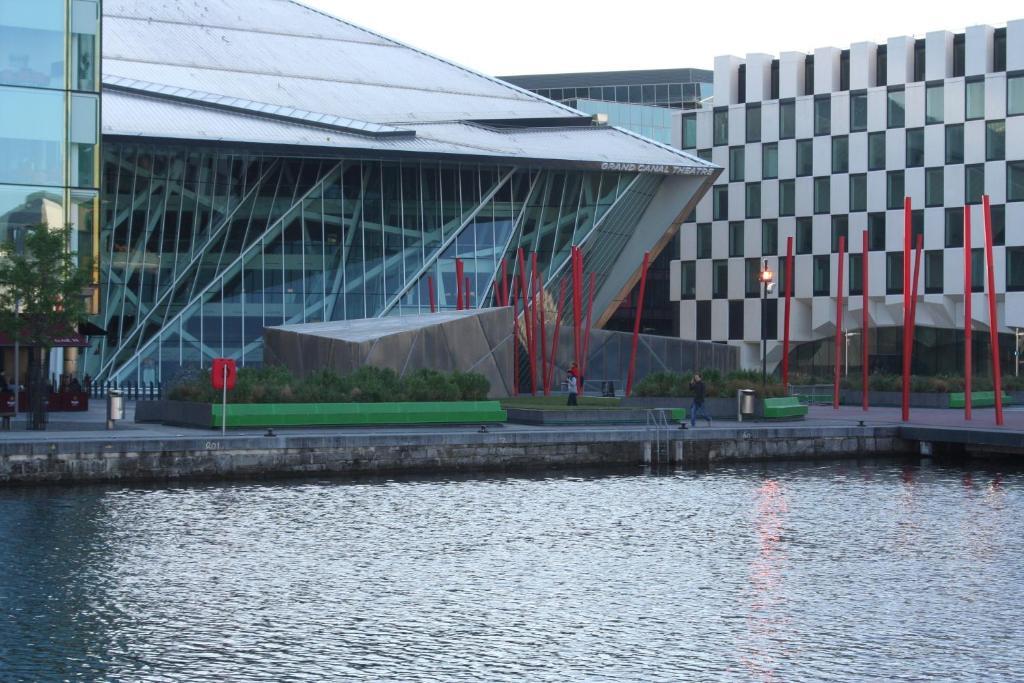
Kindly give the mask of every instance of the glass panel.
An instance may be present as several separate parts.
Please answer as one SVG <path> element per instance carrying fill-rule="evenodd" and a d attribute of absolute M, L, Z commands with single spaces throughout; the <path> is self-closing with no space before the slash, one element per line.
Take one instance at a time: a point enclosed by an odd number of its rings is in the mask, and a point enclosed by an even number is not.
<path fill-rule="evenodd" d="M 98 187 L 97 167 L 99 148 L 99 122 L 98 118 L 99 102 L 97 96 L 75 94 L 71 96 L 70 150 L 70 185 L 77 187 Z"/>
<path fill-rule="evenodd" d="M 0 182 L 33 185 L 64 185 L 65 99 L 63 92 L 4 87 L 0 87 Z"/>
<path fill-rule="evenodd" d="M 820 177 L 814 179 L 814 212 L 817 214 L 829 213 L 830 209 L 830 177 Z"/>
<path fill-rule="evenodd" d="M 831 126 L 830 127 L 831 111 L 831 99 L 828 95 L 823 97 L 816 97 L 814 101 L 814 132 L 815 136 L 830 134 Z"/>
<path fill-rule="evenodd" d="M 847 242 L 844 249 L 849 253 L 850 245 L 848 244 L 848 229 L 849 225 L 848 216 L 842 215 L 832 216 L 831 235 L 831 251 L 836 254 L 839 250 L 839 244 L 840 238 L 845 238 Z"/>
<path fill-rule="evenodd" d="M 1007 162 L 1007 201 L 1024 201 L 1024 161 Z"/>
<path fill-rule="evenodd" d="M 741 221 L 729 222 L 729 257 L 740 257 L 744 255 L 744 223 Z"/>
<path fill-rule="evenodd" d="M 1018 74 L 1007 77 L 1007 115 L 1011 116 L 1024 114 L 1024 74 Z"/>
<path fill-rule="evenodd" d="M 947 125 L 945 131 L 945 160 L 947 164 L 956 164 L 963 163 L 964 159 L 964 128 L 962 124 Z"/>
<path fill-rule="evenodd" d="M 926 105 L 925 124 L 939 124 L 943 122 L 944 116 L 944 90 L 943 86 L 940 82 L 939 84 L 931 84 L 926 87 Z"/>
<path fill-rule="evenodd" d="M 791 100 L 780 102 L 779 109 L 780 122 L 779 135 L 780 139 L 791 139 L 795 137 L 795 102 Z"/>
<path fill-rule="evenodd" d="M 696 148 L 697 142 L 697 123 L 695 114 L 682 117 L 683 132 L 682 133 L 682 149 L 691 149 Z"/>
<path fill-rule="evenodd" d="M 762 255 L 766 256 L 771 255 L 776 255 L 778 252 L 778 239 L 777 235 L 778 229 L 778 221 L 774 219 L 762 221 Z"/>
<path fill-rule="evenodd" d="M 756 142 L 761 140 L 761 107 L 758 105 L 747 105 L 746 112 L 746 142 Z"/>
<path fill-rule="evenodd" d="M 728 144 L 728 109 L 724 110 L 716 110 L 713 114 L 713 133 L 714 145 L 718 146 Z"/>
<path fill-rule="evenodd" d="M 811 217 L 801 217 L 797 219 L 796 228 L 796 254 L 810 254 L 813 250 L 813 223 Z"/>
<path fill-rule="evenodd" d="M 864 91 L 850 94 L 850 128 L 851 132 L 865 131 L 867 128 L 867 95 Z"/>
<path fill-rule="evenodd" d="M 964 228 L 963 207 L 945 209 L 945 239 L 944 243 L 947 248 L 957 248 L 963 246 Z"/>
<path fill-rule="evenodd" d="M 985 83 L 984 78 L 979 78 L 966 81 L 965 104 L 965 116 L 967 120 L 979 119 L 984 118 L 985 110 Z"/>
<path fill-rule="evenodd" d="M 696 261 L 685 261 L 681 263 L 681 298 L 684 300 L 690 300 L 695 299 L 696 281 Z"/>
<path fill-rule="evenodd" d="M 886 234 L 886 214 L 883 212 L 875 212 L 868 215 L 869 247 L 870 251 L 883 251 L 885 248 Z"/>
<path fill-rule="evenodd" d="M 965 165 L 965 201 L 969 204 L 977 204 L 981 202 L 981 198 L 984 193 L 985 186 L 984 177 L 984 164 Z"/>
<path fill-rule="evenodd" d="M 813 296 L 828 296 L 830 293 L 830 255 L 815 255 L 813 261 Z"/>
<path fill-rule="evenodd" d="M 989 161 L 1001 160 L 1005 159 L 1005 120 L 994 120 L 986 123 L 986 160 Z"/>
<path fill-rule="evenodd" d="M 1007 291 L 1024 291 L 1024 247 L 1013 247 L 1006 250 L 1007 271 L 1006 274 L 1006 287 Z"/>
<path fill-rule="evenodd" d="M 712 243 L 711 224 L 707 223 L 697 224 L 697 258 L 710 258 L 712 251 Z"/>
<path fill-rule="evenodd" d="M 72 89 L 83 91 L 98 91 L 97 71 L 98 63 L 96 51 L 100 17 L 98 3 L 91 0 L 73 0 L 72 6 L 71 75 Z"/>
<path fill-rule="evenodd" d="M 812 175 L 813 171 L 813 141 L 809 139 L 798 140 L 796 144 L 796 175 L 799 177 Z"/>
<path fill-rule="evenodd" d="M 40 187 L 4 186 L 0 185 L 0 243 L 14 241 L 17 248 L 21 248 L 26 228 L 45 224 L 51 226 L 60 226 L 64 224 L 63 191 Z"/>
<path fill-rule="evenodd" d="M 881 170 L 885 169 L 886 163 L 886 136 L 885 132 L 877 132 L 868 134 L 868 170 Z"/>
<path fill-rule="evenodd" d="M 64 89 L 65 43 L 64 39 L 65 19 L 65 0 L 0 0 L 0 83 L 7 84 L 59 89 Z M 5 103 L 0 110 L 7 108 Z"/>
<path fill-rule="evenodd" d="M 745 147 L 731 147 L 729 150 L 729 179 L 731 182 L 736 181 L 743 181 L 745 172 Z"/>
<path fill-rule="evenodd" d="M 943 276 L 944 254 L 943 250 L 931 250 L 925 252 L 925 293 L 942 293 L 944 280 Z"/>
<path fill-rule="evenodd" d="M 848 145 L 848 136 L 837 136 L 832 139 L 832 173 L 847 173 L 849 160 Z"/>
<path fill-rule="evenodd" d="M 765 144 L 762 148 L 762 179 L 773 179 L 778 177 L 778 148 L 775 142 L 770 144 Z"/>
<path fill-rule="evenodd" d="M 728 220 L 728 186 L 721 185 L 713 187 L 713 220 Z"/>
<path fill-rule="evenodd" d="M 905 195 L 904 184 L 904 171 L 892 171 L 887 173 L 887 209 L 899 209 L 903 208 Z"/>
<path fill-rule="evenodd" d="M 761 215 L 761 187 L 760 183 L 747 183 L 745 189 L 745 200 L 746 218 L 759 218 Z"/>
<path fill-rule="evenodd" d="M 721 299 L 728 298 L 728 260 L 716 260 L 712 262 L 713 286 L 712 298 Z"/>
<path fill-rule="evenodd" d="M 887 124 L 888 128 L 901 128 L 905 126 L 905 93 L 901 87 L 899 89 L 888 92 L 887 103 Z"/>
<path fill-rule="evenodd" d="M 851 212 L 866 211 L 866 174 L 854 174 L 850 176 L 849 185 L 849 206 Z"/>
<path fill-rule="evenodd" d="M 886 290 L 887 294 L 901 294 L 903 291 L 903 252 L 888 252 L 886 255 Z"/>
<path fill-rule="evenodd" d="M 924 128 L 915 128 L 906 130 L 906 167 L 920 167 L 924 165 Z"/>
<path fill-rule="evenodd" d="M 793 216 L 795 209 L 795 186 L 793 180 L 783 180 L 779 182 L 779 216 Z"/>
<path fill-rule="evenodd" d="M 944 186 L 944 168 L 941 167 L 925 169 L 925 205 L 929 207 L 943 206 Z"/>

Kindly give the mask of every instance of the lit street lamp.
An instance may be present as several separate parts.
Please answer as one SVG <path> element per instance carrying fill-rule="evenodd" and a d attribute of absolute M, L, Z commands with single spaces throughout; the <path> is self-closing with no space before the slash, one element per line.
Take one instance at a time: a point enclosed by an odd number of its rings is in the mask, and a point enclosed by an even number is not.
<path fill-rule="evenodd" d="M 762 287 L 761 326 L 762 358 L 762 385 L 766 387 L 767 381 L 767 363 L 766 359 L 767 353 L 766 324 L 767 319 L 766 310 L 766 306 L 767 294 L 772 290 L 773 286 L 774 273 L 769 269 L 767 260 L 764 260 L 762 269 L 760 273 L 760 280 Z"/>

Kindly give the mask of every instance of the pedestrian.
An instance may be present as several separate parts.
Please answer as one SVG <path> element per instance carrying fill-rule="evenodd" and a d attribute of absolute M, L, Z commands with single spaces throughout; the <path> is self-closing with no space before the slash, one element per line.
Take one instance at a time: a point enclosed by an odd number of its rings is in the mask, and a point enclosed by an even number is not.
<path fill-rule="evenodd" d="M 568 373 L 566 381 L 568 392 L 568 397 L 567 406 L 578 406 L 579 374 L 576 362 L 573 362 Z"/>
<path fill-rule="evenodd" d="M 693 401 L 691 407 L 691 426 L 695 427 L 698 413 L 711 425 L 711 419 L 707 414 L 704 404 L 706 391 L 706 387 L 699 373 L 694 375 L 689 384 L 689 388 L 693 395 Z"/>

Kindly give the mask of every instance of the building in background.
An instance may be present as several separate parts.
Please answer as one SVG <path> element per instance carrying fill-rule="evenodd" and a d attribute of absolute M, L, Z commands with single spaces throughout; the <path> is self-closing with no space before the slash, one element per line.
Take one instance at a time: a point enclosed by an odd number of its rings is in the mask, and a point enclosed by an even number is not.
<path fill-rule="evenodd" d="M 102 279 L 100 324 L 108 333 L 92 347 L 87 369 L 94 378 L 136 382 L 167 380 L 183 366 L 201 366 L 222 355 L 253 366 L 263 362 L 263 330 L 275 326 L 429 312 L 431 283 L 441 309 L 456 308 L 455 257 L 464 261 L 471 307 L 491 306 L 502 260 L 517 277 L 516 251 L 537 252 L 540 274 L 551 293 L 568 279 L 567 259 L 573 244 L 582 247 L 588 268 L 598 275 L 593 321 L 604 326 L 638 279 L 642 253 L 665 246 L 721 169 L 690 154 L 593 121 L 591 116 L 432 56 L 294 2 L 271 0 L 108 0 L 104 3 Z"/>
<path fill-rule="evenodd" d="M 780 363 L 784 288 L 780 286 L 762 303 L 758 275 L 765 261 L 782 283 L 787 237 L 795 240 L 791 369 L 821 374 L 833 368 L 839 238 L 848 238 L 845 290 L 850 294 L 842 327 L 848 333 L 851 369 L 860 367 L 861 273 L 862 234 L 868 231 L 871 370 L 896 371 L 901 361 L 904 195 L 912 197 L 914 230 L 925 235 L 913 368 L 915 373 L 963 372 L 963 206 L 972 207 L 975 369 L 988 368 L 988 310 L 981 298 L 984 279 L 981 195 L 991 196 L 995 239 L 995 276 L 1004 362 L 1009 366 L 1017 328 L 1024 328 L 1024 21 L 1011 21 L 1006 27 L 972 26 L 962 33 L 935 31 L 922 38 L 894 37 L 884 44 L 858 43 L 846 49 L 828 47 L 806 54 L 726 56 L 715 59 L 714 108 L 678 114 L 677 145 L 727 169 L 681 232 L 682 259 L 672 265 L 672 298 L 680 305 L 683 338 L 726 342 L 741 347 L 741 361 L 747 368 L 760 366 L 762 333 L 768 340 L 769 368 Z"/>
<path fill-rule="evenodd" d="M 713 72 L 706 69 L 674 69 L 507 76 L 503 80 L 563 103 L 598 119 L 667 145 L 673 142 L 673 126 L 679 121 L 674 114 L 680 111 L 698 108 L 711 97 Z M 643 327 L 645 332 L 667 336 L 678 336 L 680 332 L 679 307 L 671 300 L 669 285 L 670 263 L 679 258 L 678 240 L 671 240 L 651 264 L 644 300 Z M 622 308 L 606 323 L 609 329 L 632 330 L 639 291 L 635 290 L 624 300 Z"/>
<path fill-rule="evenodd" d="M 72 248 L 93 272 L 95 282 L 99 284 L 99 174 L 100 3 L 92 0 L 0 0 L 0 242 L 20 243 L 26 228 L 43 224 L 53 227 L 72 225 Z M 71 373 L 78 370 L 76 349 L 56 350 L 52 365 Z M 0 362 L 9 371 L 13 364 L 13 349 L 4 347 Z M 95 312 L 99 302 L 95 292 L 90 302 Z"/>

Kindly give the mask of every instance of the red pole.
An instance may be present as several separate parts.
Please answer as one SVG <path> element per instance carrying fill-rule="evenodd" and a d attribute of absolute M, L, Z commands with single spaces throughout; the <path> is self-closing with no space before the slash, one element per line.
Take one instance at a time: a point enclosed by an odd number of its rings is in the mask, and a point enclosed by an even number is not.
<path fill-rule="evenodd" d="M 539 312 L 539 330 L 541 353 L 540 380 L 543 392 L 545 396 L 550 396 L 550 388 L 545 370 L 548 363 L 547 346 L 546 318 L 543 286 L 537 268 L 537 255 L 535 251 L 533 258 L 533 276 L 535 283 L 537 305 L 536 306 Z"/>
<path fill-rule="evenodd" d="M 531 394 L 535 395 L 535 364 L 532 323 L 532 318 L 530 313 L 529 296 L 529 289 L 527 285 L 527 271 L 524 251 L 521 247 L 518 254 L 519 258 L 519 284 L 520 292 L 523 303 L 523 313 L 526 338 L 526 345 L 530 369 L 530 376 Z"/>
<path fill-rule="evenodd" d="M 992 371 L 995 399 L 996 424 L 1001 427 L 1004 423 L 1001 384 L 1001 371 L 999 353 L 998 322 L 994 270 L 993 242 L 990 201 L 988 195 L 982 195 L 985 230 L 985 241 L 989 311 L 990 344 L 992 356 Z"/>
<path fill-rule="evenodd" d="M 904 220 L 903 289 L 904 300 L 903 331 L 902 397 L 902 421 L 909 421 L 910 359 L 912 348 L 912 334 L 910 312 L 911 303 L 910 276 L 910 265 L 912 225 L 912 206 L 910 197 L 905 197 L 904 208 Z"/>
<path fill-rule="evenodd" d="M 464 266 L 461 259 L 455 258 L 456 274 L 456 294 L 457 298 L 456 303 L 456 309 L 460 311 L 463 310 L 463 290 Z"/>
<path fill-rule="evenodd" d="M 635 319 L 631 352 L 627 379 L 626 396 L 630 397 L 635 373 L 635 365 L 638 346 L 643 304 L 649 260 L 649 252 L 645 252 L 641 269 L 640 289 L 638 293 L 637 310 Z"/>
<path fill-rule="evenodd" d="M 571 252 L 572 256 L 572 288 L 573 324 L 574 346 L 574 361 L 579 368 L 581 352 L 580 340 L 581 312 L 580 293 L 581 285 L 580 256 L 578 247 L 573 247 Z"/>
<path fill-rule="evenodd" d="M 430 309 L 431 313 L 436 313 L 435 291 L 434 284 L 432 276 L 429 275 L 427 276 L 428 292 Z"/>
<path fill-rule="evenodd" d="M 584 378 L 587 370 L 589 355 L 589 346 L 591 334 L 592 311 L 596 285 L 596 274 L 592 272 L 590 276 L 585 332 L 583 339 L 583 350 L 582 354 L 583 362 L 581 367 Z M 581 394 L 584 387 L 580 386 Z"/>
<path fill-rule="evenodd" d="M 784 338 L 783 361 L 783 385 L 788 393 L 789 384 L 789 357 L 790 335 L 790 325 L 791 303 L 793 284 L 794 255 L 793 254 L 793 238 L 791 235 L 787 240 L 786 272 L 785 293 L 784 322 Z"/>
<path fill-rule="evenodd" d="M 507 259 L 502 259 L 501 282 L 501 296 L 499 301 L 501 306 L 508 306 L 509 287 L 508 278 Z"/>
<path fill-rule="evenodd" d="M 513 279 L 511 295 L 513 311 L 513 328 L 512 337 L 514 362 L 513 383 L 513 391 L 514 395 L 518 396 L 520 392 L 519 382 L 520 362 L 518 332 L 518 294 L 516 281 Z"/>
<path fill-rule="evenodd" d="M 840 401 L 841 363 L 843 324 L 843 297 L 844 267 L 846 243 L 845 236 L 839 236 L 837 296 L 836 330 L 835 339 L 835 358 L 833 404 L 834 410 L 839 410 Z"/>
<path fill-rule="evenodd" d="M 868 312 L 869 298 L 869 233 L 865 229 L 863 233 L 862 260 L 862 333 L 862 409 L 867 412 L 869 408 L 869 361 L 868 340 L 869 316 Z"/>
<path fill-rule="evenodd" d="M 550 362 L 550 368 L 546 370 L 547 374 L 547 381 L 549 388 L 553 383 L 554 375 L 557 359 L 557 354 L 563 317 L 565 296 L 566 292 L 567 283 L 564 278 L 561 283 L 552 343 Z"/>
<path fill-rule="evenodd" d="M 971 210 L 969 204 L 964 206 L 964 279 L 965 337 L 964 360 L 965 394 L 965 419 L 969 421 L 972 417 L 972 353 L 973 319 L 972 309 L 973 291 L 972 259 Z"/>

